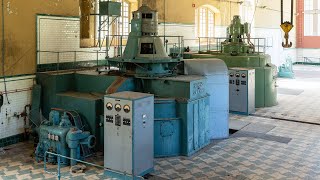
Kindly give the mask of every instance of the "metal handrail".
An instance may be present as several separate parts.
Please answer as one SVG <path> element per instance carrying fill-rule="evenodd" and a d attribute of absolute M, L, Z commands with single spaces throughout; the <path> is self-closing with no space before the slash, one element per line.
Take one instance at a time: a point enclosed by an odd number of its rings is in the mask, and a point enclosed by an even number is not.
<path fill-rule="evenodd" d="M 117 55 L 114 57 L 123 57 L 123 47 L 126 46 L 123 42 L 124 39 L 128 39 L 129 35 L 109 35 L 109 39 L 110 37 L 112 41 L 110 42 L 111 43 L 106 45 L 108 46 L 106 49 L 110 50 L 110 47 L 114 47 L 120 52 L 114 53 Z M 177 38 L 177 42 L 169 43 L 164 42 L 163 41 L 166 52 L 166 53 L 170 53 L 168 51 L 168 45 L 174 46 L 173 47 L 174 49 L 178 49 L 179 54 L 175 57 L 183 57 L 184 49 L 183 51 L 184 43 L 183 36 L 151 36 L 149 37 L 158 38 L 156 37 L 163 38 Z M 117 41 L 112 39 L 118 39 L 118 42 L 115 42 Z M 108 52 L 107 53 L 108 55 Z"/>
<path fill-rule="evenodd" d="M 73 53 L 73 61 L 67 61 L 69 62 L 73 62 L 75 66 L 76 61 L 77 62 L 79 62 L 81 61 L 78 61 L 77 56 L 80 53 L 96 54 L 96 58 L 95 59 L 91 59 L 93 60 L 91 61 L 96 60 L 96 66 L 99 66 L 99 54 L 104 54 L 107 52 L 105 51 L 98 50 L 90 51 L 57 51 L 40 50 L 36 50 L 37 54 L 46 53 L 56 54 L 57 55 L 56 59 L 57 69 L 59 71 L 60 62 L 61 54 Z M 41 64 L 41 56 L 39 55 L 37 55 L 37 64 Z"/>
<path fill-rule="evenodd" d="M 44 171 L 47 173 L 51 174 L 54 172 L 49 172 L 47 169 L 46 164 L 46 160 L 47 154 L 54 155 L 52 156 L 57 156 L 58 162 L 58 167 L 57 172 L 56 176 L 57 174 L 58 180 L 60 180 L 61 176 L 61 170 L 60 172 L 61 166 L 60 158 L 64 158 L 75 161 L 81 163 L 85 164 L 99 168 L 101 168 L 105 170 L 109 171 L 113 173 L 120 174 L 126 176 L 132 177 L 132 179 L 136 178 L 145 179 L 141 176 L 136 176 L 129 174 L 128 174 L 125 172 L 118 171 L 107 168 L 106 168 L 103 166 L 102 166 L 92 163 L 80 160 L 58 154 L 51 152 L 46 151 L 45 153 L 44 160 Z"/>
<path fill-rule="evenodd" d="M 212 50 L 216 50 L 218 54 L 218 52 L 222 52 L 222 48 L 221 43 L 225 41 L 226 40 L 231 39 L 227 37 L 197 37 L 199 38 L 184 39 L 185 44 L 188 44 L 185 42 L 191 41 L 195 41 L 189 44 L 199 44 L 196 46 L 190 46 L 196 48 L 198 52 L 208 52 Z M 251 42 L 252 40 L 255 48 L 256 48 L 255 52 L 260 53 L 266 53 L 267 46 L 268 47 L 273 47 L 269 45 L 268 44 L 268 39 L 266 38 L 250 38 Z M 242 39 L 243 41 L 247 41 L 247 38 L 239 38 Z M 204 49 L 202 48 L 205 47 Z"/>
<path fill-rule="evenodd" d="M 79 53 L 77 52 L 82 53 L 97 53 L 98 52 L 103 53 L 107 51 L 96 50 L 94 51 L 49 51 L 37 50 L 37 52 L 41 52 L 56 53 L 68 53 L 75 52 Z"/>
<path fill-rule="evenodd" d="M 312 60 L 312 59 L 317 60 L 318 60 L 320 64 L 320 59 L 319 57 L 303 57 L 304 61 L 304 62 L 309 63 L 317 63 L 317 62 Z"/>

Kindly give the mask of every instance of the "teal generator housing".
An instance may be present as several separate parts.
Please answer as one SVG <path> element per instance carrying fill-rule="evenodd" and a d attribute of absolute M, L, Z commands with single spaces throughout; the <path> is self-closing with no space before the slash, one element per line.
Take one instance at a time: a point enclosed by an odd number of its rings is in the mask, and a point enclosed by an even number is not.
<path fill-rule="evenodd" d="M 271 56 L 258 51 L 263 48 L 264 48 L 263 39 L 250 39 L 250 24 L 247 23 L 241 24 L 241 20 L 239 16 L 234 16 L 230 26 L 227 29 L 227 36 L 226 40 L 216 45 L 221 48 L 211 51 L 211 50 L 204 52 L 202 51 L 197 54 L 191 54 L 192 58 L 217 58 L 223 60 L 229 68 L 237 67 L 250 68 L 255 69 L 255 104 L 256 108 L 267 107 L 273 106 L 277 105 L 277 91 L 276 87 L 277 71 L 277 67 L 271 63 Z M 250 40 L 255 40 L 255 46 Z"/>
<path fill-rule="evenodd" d="M 40 101 L 40 108 L 44 117 L 49 119 L 51 110 L 59 110 L 65 112 L 77 112 L 82 120 L 82 127 L 83 131 L 88 131 L 96 137 L 96 143 L 95 150 L 103 152 L 104 144 L 104 130 L 108 117 L 104 117 L 104 96 L 125 91 L 130 91 L 153 94 L 155 99 L 154 104 L 154 157 L 181 156 L 190 156 L 206 146 L 210 143 L 210 128 L 209 124 L 210 98 L 207 91 L 207 87 L 208 83 L 206 77 L 199 75 L 186 75 L 179 71 L 180 61 L 183 55 L 172 57 L 168 56 L 164 48 L 163 42 L 157 34 L 158 26 L 158 16 L 157 12 L 142 4 L 139 10 L 133 13 L 133 19 L 131 23 L 132 31 L 129 35 L 128 42 L 123 54 L 117 57 L 107 59 L 107 63 L 100 67 L 84 69 L 74 69 L 68 70 L 37 73 L 37 90 L 41 90 Z"/>

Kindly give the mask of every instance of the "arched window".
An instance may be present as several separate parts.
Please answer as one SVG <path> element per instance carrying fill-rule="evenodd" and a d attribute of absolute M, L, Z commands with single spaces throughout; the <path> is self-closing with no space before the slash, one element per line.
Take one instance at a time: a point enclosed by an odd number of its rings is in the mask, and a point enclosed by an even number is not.
<path fill-rule="evenodd" d="M 199 7 L 196 11 L 196 36 L 199 37 L 214 37 L 214 13 L 209 7 L 203 6 L 201 7 Z"/>

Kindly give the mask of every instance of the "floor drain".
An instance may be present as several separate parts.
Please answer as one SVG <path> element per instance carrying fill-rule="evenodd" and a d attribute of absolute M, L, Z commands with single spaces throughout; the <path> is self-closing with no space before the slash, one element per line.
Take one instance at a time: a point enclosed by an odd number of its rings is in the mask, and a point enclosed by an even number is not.
<path fill-rule="evenodd" d="M 240 130 L 230 129 L 229 130 L 229 134 L 231 135 L 239 131 Z"/>

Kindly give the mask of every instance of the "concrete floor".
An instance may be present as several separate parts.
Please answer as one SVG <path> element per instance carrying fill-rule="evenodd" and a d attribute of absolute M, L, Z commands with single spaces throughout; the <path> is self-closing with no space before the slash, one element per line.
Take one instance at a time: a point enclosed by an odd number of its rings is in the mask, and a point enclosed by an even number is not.
<path fill-rule="evenodd" d="M 276 107 L 258 109 L 256 113 L 252 116 L 230 115 L 231 122 L 236 122 L 239 131 L 231 135 L 229 139 L 214 142 L 208 147 L 203 150 L 192 157 L 182 157 L 155 159 L 155 171 L 151 178 L 156 179 L 320 179 L 320 106 L 320 67 L 314 66 L 293 66 L 297 77 L 294 79 L 279 79 L 278 84 L 279 88 L 279 103 Z M 44 172 L 42 163 L 37 164 L 31 156 L 33 151 L 33 145 L 27 142 L 7 147 L 5 153 L 0 155 L 0 179 L 55 179 L 55 175 Z M 85 174 L 75 174 L 71 175 L 68 168 L 62 168 L 63 175 L 62 179 L 107 179 L 103 175 L 103 170 L 89 166 Z M 103 156 L 97 156 L 89 160 L 101 165 L 103 164 Z M 56 173 L 56 167 L 50 164 L 49 170 Z"/>

